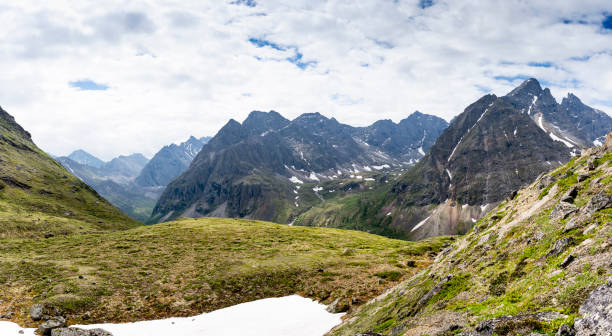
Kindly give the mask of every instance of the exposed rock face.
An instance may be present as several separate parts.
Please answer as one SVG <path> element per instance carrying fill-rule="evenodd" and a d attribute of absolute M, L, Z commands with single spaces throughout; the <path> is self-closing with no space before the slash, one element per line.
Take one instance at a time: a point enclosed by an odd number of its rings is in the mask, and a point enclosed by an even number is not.
<path fill-rule="evenodd" d="M 338 169 L 344 172 L 371 165 L 402 164 L 401 158 L 391 153 L 407 152 L 415 154 L 414 158 L 422 157 L 418 150 L 425 150 L 427 146 L 446 126 L 446 122 L 439 118 L 416 113 L 398 125 L 386 120 L 368 127 L 357 128 L 342 124 L 333 118 L 329 119 L 318 113 L 306 113 L 291 121 L 272 111 L 267 113 L 255 111 L 241 124 L 232 119 L 206 144 L 185 173 L 168 185 L 152 213 L 155 220 L 169 220 L 180 216 L 189 217 L 217 216 L 230 217 L 240 217 L 287 222 L 295 209 L 292 190 L 293 186 L 289 180 L 293 175 L 311 181 L 337 174 Z M 390 122 L 393 127 L 386 127 Z"/>
<path fill-rule="evenodd" d="M 178 145 L 174 144 L 163 147 L 144 167 L 140 173 L 135 179 L 135 183 L 141 186 L 165 186 L 185 171 L 203 147 L 210 139 L 208 136 L 198 139 L 192 136 L 186 141 Z"/>
<path fill-rule="evenodd" d="M 577 336 L 609 336 L 612 332 L 612 277 L 610 277 L 606 283 L 595 290 L 591 293 L 586 301 L 580 307 L 579 312 L 583 317 L 576 320 L 574 326 Z"/>
<path fill-rule="evenodd" d="M 392 188 L 389 202 L 393 208 L 424 207 L 446 203 L 464 205 L 482 205 L 499 203 L 521 187 L 534 181 L 538 175 L 568 161 L 570 157 L 570 150 L 561 142 L 554 140 L 534 122 L 530 116 L 522 111 L 526 92 L 541 90 L 537 81 L 528 81 L 507 96 L 499 98 L 493 95 L 485 96 L 466 108 L 441 135 L 424 158 L 416 165 L 402 176 L 401 180 Z M 450 216 L 445 212 L 430 211 L 428 219 L 413 235 L 415 240 L 436 234 L 457 234 L 457 228 L 464 227 L 458 223 L 460 216 Z M 418 210 L 407 210 L 402 217 L 396 216 L 392 226 L 405 228 L 411 230 L 429 214 L 420 215 Z M 554 178 L 547 176 L 540 183 L 541 190 L 554 182 Z M 475 214 L 471 217 L 477 221 L 485 212 Z M 433 231 L 426 229 L 433 223 L 438 229 Z M 468 217 L 467 228 L 472 225 Z M 446 225 L 440 225 L 439 221 L 445 221 Z"/>
<path fill-rule="evenodd" d="M 12 116 L 0 107 L 0 126 L 8 131 L 16 132 L 20 136 L 27 140 L 31 142 L 32 141 L 30 133 L 21 127 L 15 120 L 13 116 Z M 1 133 L 0 131 L 0 137 L 5 137 Z"/>

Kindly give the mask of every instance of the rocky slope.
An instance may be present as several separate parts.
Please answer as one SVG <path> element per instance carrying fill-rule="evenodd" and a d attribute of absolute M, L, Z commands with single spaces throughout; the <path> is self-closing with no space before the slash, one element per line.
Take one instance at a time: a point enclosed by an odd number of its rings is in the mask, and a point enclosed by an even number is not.
<path fill-rule="evenodd" d="M 344 174 L 348 175 L 375 167 L 389 167 L 407 164 L 401 158 L 422 156 L 418 151 L 426 149 L 432 138 L 437 136 L 447 124 L 443 120 L 418 113 L 385 132 L 390 121 L 380 122 L 366 128 L 355 128 L 325 117 L 318 113 L 309 113 L 290 121 L 273 111 L 267 113 L 255 111 L 241 124 L 231 119 L 203 148 L 187 171 L 168 185 L 153 212 L 153 220 L 162 221 L 180 217 L 241 217 L 262 219 L 285 223 L 290 222 L 306 208 L 295 199 L 301 183 L 336 179 Z M 405 150 L 405 155 L 393 156 Z"/>
<path fill-rule="evenodd" d="M 612 303 L 612 201 L 612 134 L 609 134 L 603 147 L 586 150 L 567 164 L 541 176 L 533 183 L 502 203 L 478 222 L 471 232 L 443 251 L 429 268 L 375 299 L 347 318 L 343 324 L 331 332 L 330 335 L 352 335 L 368 332 L 373 335 L 505 335 L 540 333 L 564 335 L 609 335 L 612 331 L 612 318 L 609 308 Z"/>
<path fill-rule="evenodd" d="M 369 208 L 366 215 L 355 212 L 355 208 L 342 207 L 329 218 L 306 215 L 298 222 L 304 225 L 325 225 L 344 228 L 347 221 L 365 223 L 370 227 L 382 226 L 395 235 L 413 240 L 438 235 L 464 233 L 489 210 L 522 186 L 530 183 L 540 174 L 568 161 L 579 148 L 581 143 L 588 143 L 595 137 L 600 137 L 604 134 L 600 128 L 590 133 L 578 132 L 573 128 L 567 128 L 558 120 L 566 120 L 560 105 L 555 102 L 548 89 L 542 90 L 536 79 L 530 79 L 505 96 L 486 95 L 465 109 L 440 136 L 423 159 L 397 179 L 391 179 L 391 187 L 381 186 L 381 190 L 363 195 L 361 208 Z M 607 125 L 608 116 L 596 111 L 583 108 L 585 114 L 575 117 L 585 123 L 584 119 L 594 118 L 594 112 Z M 558 136 L 547 128 L 543 120 L 556 120 L 557 126 L 553 127 Z M 570 139 L 570 134 L 574 142 L 568 146 L 560 136 Z M 312 209 L 313 213 L 321 213 L 320 209 Z"/>
<path fill-rule="evenodd" d="M 205 144 L 210 140 L 210 137 L 205 137 L 198 139 L 192 136 L 188 140 L 178 145 L 174 144 L 163 147 L 143 168 L 135 179 L 135 183 L 140 186 L 146 187 L 165 186 L 185 171 L 186 171 L 193 160 L 197 155 Z"/>
<path fill-rule="evenodd" d="M 72 175 L 58 163 L 38 148 L 32 141 L 29 133 L 14 121 L 13 117 L 0 108 L 0 238 L 17 236 L 38 237 L 89 231 L 127 229 L 138 224 L 121 213 L 87 185 Z"/>

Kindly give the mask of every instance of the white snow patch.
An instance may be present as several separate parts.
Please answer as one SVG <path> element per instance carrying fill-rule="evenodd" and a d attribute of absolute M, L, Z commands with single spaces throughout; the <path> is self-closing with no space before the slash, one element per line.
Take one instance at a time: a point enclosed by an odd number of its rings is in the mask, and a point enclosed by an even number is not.
<path fill-rule="evenodd" d="M 538 123 L 537 123 L 540 128 L 545 132 L 547 133 L 547 130 L 544 128 L 542 120 L 543 118 L 542 114 L 540 114 L 538 118 Z"/>
<path fill-rule="evenodd" d="M 601 146 L 604 144 L 599 140 L 597 139 L 593 141 L 593 144 L 596 146 Z"/>
<path fill-rule="evenodd" d="M 468 204 L 463 204 L 462 207 L 462 209 L 466 209 L 464 208 L 468 207 Z"/>
<path fill-rule="evenodd" d="M 366 166 L 362 168 L 365 169 L 363 170 L 370 172 L 373 170 L 368 166 Z"/>
<path fill-rule="evenodd" d="M 387 168 L 387 169 L 391 167 L 387 164 L 384 164 L 380 166 L 372 166 L 373 168 L 377 170 L 381 170 L 385 168 Z"/>
<path fill-rule="evenodd" d="M 303 184 L 304 182 L 299 179 L 295 176 L 292 176 L 289 180 L 294 183 Z"/>
<path fill-rule="evenodd" d="M 425 153 L 423 150 L 422 146 L 418 148 L 418 152 L 422 155 L 423 155 L 424 157 Z"/>
<path fill-rule="evenodd" d="M 517 128 L 516 127 L 513 133 L 515 137 L 517 134 Z"/>
<path fill-rule="evenodd" d="M 486 205 L 481 205 L 480 208 L 481 208 L 481 212 L 484 212 L 487 208 L 489 205 L 490 204 L 484 204 Z"/>
<path fill-rule="evenodd" d="M 324 188 L 320 187 L 317 186 L 317 187 L 311 189 L 315 192 L 322 191 L 323 189 Z"/>
<path fill-rule="evenodd" d="M 295 186 L 295 187 L 298 191 L 301 187 L 302 186 Z"/>
<path fill-rule="evenodd" d="M 342 172 L 339 170 L 337 170 L 337 174 L 340 175 L 342 175 Z"/>
<path fill-rule="evenodd" d="M 270 131 L 266 131 L 260 134 L 262 135 L 259 136 L 263 136 L 262 137 L 268 134 L 269 132 Z"/>
<path fill-rule="evenodd" d="M 294 190 L 292 191 L 296 194 L 298 194 L 298 191 L 296 190 Z"/>
<path fill-rule="evenodd" d="M 389 216 L 393 213 L 391 212 L 390 212 L 385 215 L 388 216 Z"/>
<path fill-rule="evenodd" d="M 553 140 L 563 142 L 567 147 L 572 148 L 574 145 L 568 141 L 557 136 L 554 133 L 550 132 L 549 135 Z"/>
<path fill-rule="evenodd" d="M 319 179 L 314 172 L 311 172 L 308 178 L 311 180 L 321 181 Z"/>
<path fill-rule="evenodd" d="M 531 115 L 531 111 L 536 102 L 538 98 L 538 96 L 534 96 L 533 100 L 530 106 L 529 107 L 527 114 L 530 115 Z"/>
<path fill-rule="evenodd" d="M 375 179 L 373 178 L 366 178 L 363 180 L 368 181 L 375 181 Z"/>
<path fill-rule="evenodd" d="M 300 155 L 302 160 L 306 160 L 304 158 L 304 155 L 302 151 L 300 151 Z"/>
<path fill-rule="evenodd" d="M 174 335 L 189 336 L 212 335 L 237 335 L 246 336 L 253 335 L 306 336 L 323 335 L 335 326 L 342 322 L 341 317 L 345 314 L 332 314 L 326 311 L 326 306 L 309 299 L 293 295 L 279 298 L 269 298 L 241 304 L 192 317 L 167 319 L 116 324 L 78 325 L 72 327 L 87 329 L 101 328 L 111 333 L 115 336 L 159 336 Z M 19 335 L 18 330 L 24 330 L 26 336 L 34 336 L 34 329 L 21 329 L 15 324 L 8 322 L 0 322 L 0 335 L 5 336 Z"/>
<path fill-rule="evenodd" d="M 12 322 L 6 321 L 0 321 L 0 335 L 5 336 L 36 336 L 35 332 L 36 328 L 22 328 L 17 324 Z M 23 331 L 23 334 L 18 332 Z"/>
<path fill-rule="evenodd" d="M 445 169 L 445 170 L 447 173 L 449 177 L 449 179 L 453 180 L 452 179 L 452 176 L 449 170 L 450 169 Z"/>
<path fill-rule="evenodd" d="M 363 176 L 358 175 L 356 176 L 354 177 L 358 179 L 363 179 Z"/>
<path fill-rule="evenodd" d="M 299 207 L 299 204 L 296 202 L 294 203 L 296 207 Z"/>
<path fill-rule="evenodd" d="M 477 221 L 477 220 L 473 218 L 470 220 L 474 223 L 478 222 Z"/>
<path fill-rule="evenodd" d="M 425 222 L 432 216 L 428 216 L 428 217 L 423 220 L 424 221 L 419 222 L 416 226 L 411 229 L 411 233 L 412 232 L 416 230 L 424 224 L 425 224 Z"/>

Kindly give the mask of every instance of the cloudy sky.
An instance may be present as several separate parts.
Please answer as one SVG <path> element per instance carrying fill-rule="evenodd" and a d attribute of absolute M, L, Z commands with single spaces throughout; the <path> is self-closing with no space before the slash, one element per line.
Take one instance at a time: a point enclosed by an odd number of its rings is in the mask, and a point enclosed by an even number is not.
<path fill-rule="evenodd" d="M 559 99 L 572 91 L 592 106 L 612 113 L 612 3 L 608 0 L 556 1 L 490 0 L 220 0 L 78 1 L 60 0 L 46 1 L 28 0 L 24 1 L 0 1 L 0 105 L 32 133 L 36 143 L 51 154 L 64 155 L 80 147 L 106 160 L 120 154 L 141 152 L 150 157 L 163 145 L 186 140 L 190 136 L 212 135 L 231 118 L 242 121 L 251 110 L 275 110 L 291 119 L 303 113 L 316 111 L 350 125 L 365 125 L 379 119 L 400 120 L 416 110 L 450 119 L 484 93 L 504 94 L 527 77 L 537 77 Z"/>

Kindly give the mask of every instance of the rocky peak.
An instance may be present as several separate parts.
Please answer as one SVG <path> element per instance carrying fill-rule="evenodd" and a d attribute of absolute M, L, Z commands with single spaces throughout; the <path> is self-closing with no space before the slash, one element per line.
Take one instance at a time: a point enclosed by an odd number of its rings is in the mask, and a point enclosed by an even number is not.
<path fill-rule="evenodd" d="M 30 133 L 21 127 L 15 120 L 13 116 L 8 113 L 0 107 L 0 125 L 7 129 L 7 130 L 17 132 L 21 136 L 27 140 L 32 141 Z"/>
<path fill-rule="evenodd" d="M 542 88 L 538 80 L 534 78 L 530 78 L 509 93 L 507 96 L 516 97 L 529 97 L 538 96 L 542 93 Z"/>
<path fill-rule="evenodd" d="M 262 133 L 266 131 L 279 129 L 287 125 L 290 122 L 278 113 L 274 111 L 266 112 L 256 111 L 252 111 L 242 124 L 242 126 L 249 135 Z"/>
<path fill-rule="evenodd" d="M 561 105 L 564 106 L 568 106 L 577 104 L 578 105 L 584 105 L 580 99 L 572 93 L 570 93 L 572 92 L 568 93 L 567 97 L 563 98 L 562 101 Z"/>

